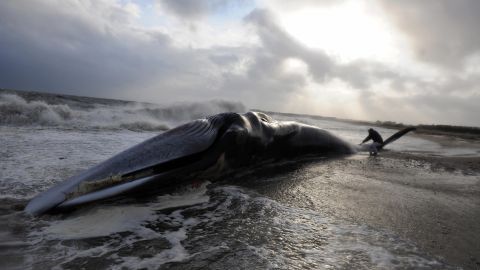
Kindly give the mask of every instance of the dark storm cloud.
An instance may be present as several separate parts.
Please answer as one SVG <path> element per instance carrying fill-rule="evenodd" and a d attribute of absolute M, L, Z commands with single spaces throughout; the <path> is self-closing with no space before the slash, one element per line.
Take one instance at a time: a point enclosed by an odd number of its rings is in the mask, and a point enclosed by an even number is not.
<path fill-rule="evenodd" d="M 135 29 L 129 23 L 133 18 L 123 7 L 100 1 L 83 1 L 77 4 L 67 1 L 50 2 L 42 1 L 20 1 L 0 1 L 0 60 L 0 87 L 9 88 L 37 90 L 106 97 L 135 97 L 131 90 L 140 89 L 144 90 L 155 82 L 157 89 L 166 88 L 165 93 L 174 88 L 180 95 L 191 86 L 183 86 L 183 81 L 199 82 L 204 76 L 198 74 L 199 67 L 208 68 L 210 62 L 206 55 L 188 50 L 183 50 L 173 47 L 169 36 L 157 31 L 146 31 Z"/>
<path fill-rule="evenodd" d="M 456 68 L 471 55 L 480 52 L 480 37 L 479 33 L 480 17 L 480 1 L 476 0 L 424 0 L 420 1 L 414 0 L 393 1 L 387 0 L 379 0 L 387 13 L 401 30 L 408 35 L 414 47 L 416 55 L 422 60 L 441 65 L 448 68 Z"/>
<path fill-rule="evenodd" d="M 435 122 L 452 123 L 459 123 L 480 126 L 478 118 L 480 111 L 480 76 L 477 71 L 472 73 L 467 71 L 468 67 L 472 65 L 471 60 L 480 53 L 480 37 L 478 27 L 480 23 L 480 1 L 468 0 L 448 1 L 450 0 L 396 1 L 379 0 L 389 17 L 390 16 L 401 31 L 407 35 L 413 46 L 416 57 L 422 61 L 433 64 L 446 70 L 443 78 L 439 81 L 424 83 L 416 85 L 416 94 L 402 101 L 432 118 Z"/>

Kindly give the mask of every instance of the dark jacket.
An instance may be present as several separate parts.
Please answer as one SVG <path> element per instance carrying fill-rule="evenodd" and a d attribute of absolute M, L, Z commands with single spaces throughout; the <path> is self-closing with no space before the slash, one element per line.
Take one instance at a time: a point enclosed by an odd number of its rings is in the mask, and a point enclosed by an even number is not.
<path fill-rule="evenodd" d="M 368 131 L 369 135 L 362 141 L 362 144 L 370 140 L 370 139 L 378 143 L 383 144 L 383 139 L 379 133 L 375 130 L 371 128 Z"/>

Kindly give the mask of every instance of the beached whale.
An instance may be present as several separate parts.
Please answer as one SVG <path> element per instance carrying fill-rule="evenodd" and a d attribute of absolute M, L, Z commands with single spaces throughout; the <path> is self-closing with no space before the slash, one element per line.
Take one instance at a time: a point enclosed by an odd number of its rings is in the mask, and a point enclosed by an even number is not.
<path fill-rule="evenodd" d="M 383 147 L 378 145 L 362 146 L 353 145 L 320 128 L 295 122 L 284 122 L 276 121 L 264 113 L 249 112 L 244 114 L 224 113 L 193 121 L 170 130 L 130 148 L 83 172 L 68 179 L 33 198 L 25 208 L 26 212 L 33 215 L 39 215 L 51 210 L 61 210 L 127 193 L 158 189 L 182 184 L 195 179 L 214 179 L 231 172 L 248 166 L 308 155 L 343 155 L 352 154 L 360 150 L 370 151 L 374 147 L 375 149 Z M 410 130 L 398 135 L 396 139 Z"/>

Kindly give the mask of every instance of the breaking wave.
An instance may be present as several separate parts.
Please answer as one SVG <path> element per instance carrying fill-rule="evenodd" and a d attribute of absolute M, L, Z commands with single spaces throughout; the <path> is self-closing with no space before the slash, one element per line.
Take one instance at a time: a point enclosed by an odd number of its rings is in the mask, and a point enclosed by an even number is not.
<path fill-rule="evenodd" d="M 69 96 L 63 96 L 60 103 L 58 98 L 53 98 L 47 94 L 38 94 L 43 98 L 31 100 L 15 94 L 0 94 L 0 125 L 17 125 L 26 126 L 31 125 L 64 127 L 71 128 L 123 129 L 151 131 L 166 130 L 177 125 L 188 121 L 223 112 L 245 112 L 245 107 L 242 103 L 219 100 L 214 100 L 206 102 L 199 102 L 175 104 L 170 106 L 133 102 L 121 102 L 111 100 L 110 104 L 104 100 L 92 98 L 85 98 L 68 100 Z"/>

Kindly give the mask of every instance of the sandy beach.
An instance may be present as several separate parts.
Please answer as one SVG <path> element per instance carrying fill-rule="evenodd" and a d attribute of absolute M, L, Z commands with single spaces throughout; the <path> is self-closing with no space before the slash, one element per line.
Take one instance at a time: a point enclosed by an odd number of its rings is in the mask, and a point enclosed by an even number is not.
<path fill-rule="evenodd" d="M 274 198 L 297 206 L 324 212 L 343 220 L 370 226 L 376 229 L 392 231 L 399 236 L 415 242 L 418 248 L 436 256 L 442 257 L 446 263 L 466 269 L 480 269 L 480 157 L 445 157 L 395 152 L 386 150 L 376 157 L 361 155 L 320 162 L 316 161 L 286 169 L 277 177 L 283 179 L 296 179 L 295 183 L 278 181 L 278 187 L 274 188 L 269 184 L 261 187 L 262 192 Z M 288 189 L 284 185 L 291 185 Z"/>

